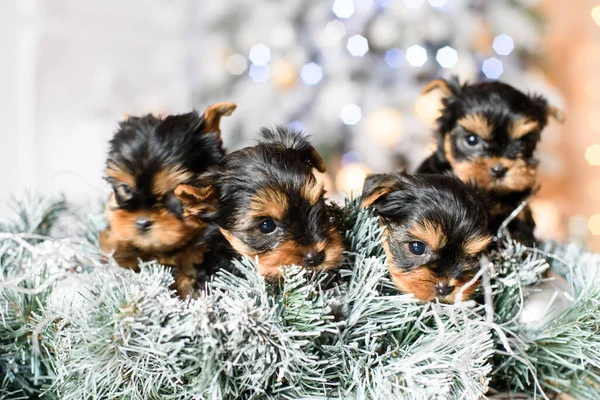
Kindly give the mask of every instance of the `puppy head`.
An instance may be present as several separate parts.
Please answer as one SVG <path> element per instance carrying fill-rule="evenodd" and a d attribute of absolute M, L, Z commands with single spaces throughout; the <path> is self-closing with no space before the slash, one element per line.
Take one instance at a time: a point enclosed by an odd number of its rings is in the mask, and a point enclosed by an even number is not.
<path fill-rule="evenodd" d="M 420 301 L 430 301 L 437 298 L 445 302 L 453 302 L 463 286 L 473 278 L 479 268 L 479 257 L 491 240 L 487 227 L 487 219 L 484 205 L 475 189 L 466 185 L 456 178 L 442 175 L 410 175 L 400 173 L 368 176 L 365 182 L 361 202 L 362 207 L 373 206 L 380 216 L 384 226 L 383 243 L 392 280 L 398 289 L 405 293 L 411 293 Z M 462 293 L 462 300 L 467 299 L 477 286 L 472 284 Z"/>
<path fill-rule="evenodd" d="M 534 157 L 534 152 L 542 130 L 546 125 L 550 116 L 562 122 L 564 117 L 561 112 L 548 104 L 544 98 L 538 95 L 527 95 L 506 84 L 497 81 L 462 85 L 454 78 L 448 81 L 440 80 L 433 81 L 424 88 L 425 93 L 434 89 L 440 89 L 444 95 L 442 114 L 438 120 L 439 138 L 439 148 L 457 176 L 464 182 L 470 181 L 487 190 L 502 193 L 531 190 L 535 185 L 537 161 Z"/>
<path fill-rule="evenodd" d="M 325 172 L 325 164 L 322 158 L 301 134 L 279 127 L 274 130 L 262 129 L 262 139 L 258 145 L 233 152 L 224 157 L 219 164 L 201 177 L 201 183 L 195 185 L 198 190 L 212 190 L 218 201 L 218 212 L 213 216 L 225 237 L 237 252 L 256 261 L 261 274 L 269 278 L 278 278 L 278 266 L 295 264 L 309 269 L 325 270 L 337 267 L 341 258 L 342 248 L 342 238 L 330 222 L 327 214 L 323 187 L 315 178 L 312 168 Z M 206 203 L 206 195 L 199 193 L 199 203 Z"/>
<path fill-rule="evenodd" d="M 168 116 L 164 119 L 148 115 L 141 117 L 131 117 L 120 123 L 119 128 L 111 141 L 106 170 L 106 179 L 114 189 L 106 208 L 110 227 L 116 240 L 128 242 L 144 251 L 166 251 L 183 243 L 204 227 L 204 223 L 191 215 L 173 191 L 176 187 L 219 161 L 225 153 L 220 138 L 219 121 L 221 116 L 230 114 L 236 106 L 232 103 L 220 103 L 208 108 L 204 115 L 193 112 L 186 114 Z"/>

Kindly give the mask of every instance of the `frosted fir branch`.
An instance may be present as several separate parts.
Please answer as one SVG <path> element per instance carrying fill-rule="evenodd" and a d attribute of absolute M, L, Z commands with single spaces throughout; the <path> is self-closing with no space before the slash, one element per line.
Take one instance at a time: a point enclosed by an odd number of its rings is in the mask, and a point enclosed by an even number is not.
<path fill-rule="evenodd" d="M 43 311 L 45 301 L 50 294 L 54 285 L 61 277 L 64 272 L 56 268 L 58 259 L 65 259 L 54 251 L 45 251 L 43 242 L 48 240 L 47 236 L 50 232 L 54 224 L 66 209 L 66 203 L 63 196 L 43 196 L 29 191 L 19 199 L 13 197 L 9 204 L 13 211 L 13 218 L 0 224 L 0 377 L 0 398 L 28 398 L 40 392 L 42 385 L 52 380 L 53 376 L 50 366 L 49 355 L 40 349 L 36 327 L 32 323 L 33 319 Z M 43 398 L 54 398 L 51 393 Z"/>
<path fill-rule="evenodd" d="M 598 257 L 567 246 L 537 250 L 510 243 L 481 265 L 481 302 L 468 301 L 452 305 L 418 303 L 409 295 L 399 295 L 390 280 L 380 241 L 381 228 L 370 210 L 360 210 L 356 201 L 348 203 L 343 213 L 350 247 L 342 270 L 337 273 L 309 273 L 294 266 L 282 269 L 283 279 L 279 284 L 265 281 L 248 258 L 233 263 L 236 273 L 220 271 L 198 299 L 182 301 L 172 296 L 170 271 L 153 263 L 142 264 L 140 274 L 117 268 L 115 262 L 82 239 L 55 240 L 47 237 L 9 234 L 0 241 L 0 256 L 5 284 L 0 298 L 20 306 L 4 313 L 0 328 L 11 333 L 9 341 L 0 341 L 0 364 L 9 357 L 23 354 L 22 365 L 35 369 L 19 368 L 0 387 L 4 394 L 27 396 L 44 388 L 47 398 L 76 399 L 116 397 L 129 399 L 334 398 L 366 399 L 387 398 L 425 399 L 440 395 L 449 398 L 479 398 L 491 386 L 543 397 L 545 392 L 568 390 L 584 399 L 598 396 L 597 321 L 600 278 L 592 273 L 600 264 Z M 537 286 L 544 284 L 543 271 L 562 263 L 574 290 L 575 303 L 556 318 L 533 327 L 518 322 L 522 306 Z M 67 271 L 66 278 L 44 283 Z"/>
<path fill-rule="evenodd" d="M 48 325 L 44 335 L 46 346 L 54 350 L 53 365 L 57 378 L 50 389 L 63 399 L 112 398 L 124 396 L 131 399 L 158 398 L 175 393 L 186 393 L 182 378 L 193 355 L 193 349 L 183 344 L 190 340 L 190 332 L 194 331 L 195 321 L 183 302 L 173 297 L 168 287 L 173 281 L 170 271 L 152 264 L 143 264 L 138 275 L 129 270 L 111 269 L 98 272 L 91 288 L 82 287 L 80 295 L 84 300 L 71 307 L 61 303 L 66 297 L 55 297 L 50 305 L 51 309 L 66 311 L 56 323 Z"/>
<path fill-rule="evenodd" d="M 218 275 L 212 285 L 223 299 L 231 297 L 234 287 L 233 300 L 227 302 L 229 316 L 240 313 L 240 304 L 254 304 L 253 317 L 263 322 L 254 321 L 253 326 L 264 327 L 264 323 L 271 323 L 268 335 L 262 334 L 262 341 L 269 337 L 271 349 L 264 348 L 271 361 L 265 365 L 277 369 L 277 373 L 267 381 L 255 383 L 252 390 L 260 392 L 271 386 L 272 392 L 287 396 L 291 393 L 298 393 L 309 387 L 318 387 L 322 392 L 331 379 L 328 362 L 320 360 L 315 351 L 320 335 L 336 333 L 336 328 L 329 313 L 328 295 L 324 293 L 320 285 L 325 278 L 325 274 L 311 274 L 307 278 L 307 272 L 295 267 L 284 269 L 284 280 L 281 286 L 266 283 L 248 259 L 235 263 L 245 275 L 245 279 L 226 273 Z M 243 369 L 250 366 L 255 369 L 261 365 L 261 359 L 256 359 L 250 354 L 244 354 L 249 348 L 233 346 L 232 352 L 239 353 L 236 359 L 237 365 L 235 380 L 245 377 L 239 365 L 241 359 L 249 356 L 252 360 Z M 304 314 L 311 310 L 307 319 L 298 319 L 300 309 Z M 262 347 L 260 342 L 252 345 L 253 352 Z M 226 284 L 228 289 L 220 282 L 223 278 L 227 279 Z M 241 385 L 229 382 L 228 388 Z M 253 283 L 250 289 L 244 279 Z M 249 338 L 243 337 L 238 339 L 245 342 Z M 241 390 L 231 394 L 240 395 Z M 238 286 L 244 290 L 237 292 Z M 242 382 L 242 386 L 247 386 L 247 382 Z M 262 374 L 268 378 L 270 374 Z"/>
<path fill-rule="evenodd" d="M 285 324 L 301 331 L 313 332 L 311 333 L 318 337 L 322 332 L 337 333 L 338 330 L 335 324 L 331 323 L 334 319 L 331 303 L 333 302 L 332 291 L 324 291 L 323 286 L 328 275 L 324 273 L 312 274 L 305 270 L 297 266 L 291 266 L 283 269 L 282 301 L 281 302 L 283 317 Z"/>
<path fill-rule="evenodd" d="M 346 241 L 348 245 L 348 253 L 359 253 L 365 256 L 371 256 L 378 257 L 383 255 L 383 249 L 381 245 L 381 234 L 383 230 L 379 223 L 379 217 L 377 217 L 372 209 L 360 209 L 359 200 L 348 200 L 345 207 L 350 210 L 348 214 L 348 224 L 351 224 L 351 229 L 346 232 Z"/>
<path fill-rule="evenodd" d="M 495 253 L 496 265 L 500 267 L 495 288 L 495 297 L 498 301 L 496 308 L 506 332 L 510 336 L 511 346 L 515 354 L 496 351 L 494 376 L 497 384 L 544 397 L 544 392 L 566 392 L 586 398 L 596 398 L 600 393 L 598 378 L 599 366 L 595 351 L 588 351 L 600 345 L 600 338 L 597 334 L 597 318 L 600 284 L 597 273 L 588 273 L 600 267 L 600 257 L 564 245 L 567 254 L 551 253 L 546 250 L 530 249 L 514 243 L 514 252 Z M 544 282 L 542 275 L 551 265 L 556 271 L 561 271 L 569 281 L 575 301 L 570 307 L 551 320 L 539 323 L 533 327 L 517 322 L 525 302 L 536 287 Z M 572 282 L 576 276 L 578 281 L 585 276 L 585 284 Z"/>
<path fill-rule="evenodd" d="M 492 353 L 492 343 L 489 328 L 482 324 L 482 318 L 475 310 L 472 303 L 465 303 L 455 306 L 421 304 L 408 295 L 398 295 L 389 279 L 385 260 L 380 243 L 381 230 L 378 219 L 368 210 L 356 211 L 354 226 L 347 236 L 350 240 L 354 266 L 340 272 L 347 282 L 344 300 L 346 307 L 346 324 L 337 342 L 327 349 L 331 356 L 342 360 L 341 371 L 350 371 L 341 376 L 340 388 L 343 398 L 403 398 L 416 399 L 427 398 L 440 393 L 462 396 L 480 396 L 486 391 L 488 381 L 485 377 L 491 368 L 487 361 Z M 350 202 L 347 206 L 358 208 L 358 204 Z M 457 369 L 457 359 L 462 361 Z"/>
<path fill-rule="evenodd" d="M 21 197 L 12 197 L 8 204 L 14 215 L 8 222 L 0 223 L 0 232 L 36 234 L 46 236 L 49 234 L 52 227 L 61 214 L 67 210 L 67 204 L 64 196 L 45 196 L 35 192 L 25 192 Z"/>

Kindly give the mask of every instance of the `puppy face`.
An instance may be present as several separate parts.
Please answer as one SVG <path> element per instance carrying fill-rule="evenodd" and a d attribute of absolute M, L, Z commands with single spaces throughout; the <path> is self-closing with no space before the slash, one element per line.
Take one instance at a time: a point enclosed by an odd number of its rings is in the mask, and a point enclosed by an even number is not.
<path fill-rule="evenodd" d="M 312 171 L 313 167 L 322 172 L 326 170 L 321 157 L 301 134 L 288 131 L 278 127 L 275 131 L 262 130 L 263 140 L 256 146 L 243 149 L 229 154 L 210 172 L 204 175 L 196 186 L 187 188 L 189 193 L 197 192 L 203 188 L 216 190 L 213 196 L 218 197 L 218 211 L 215 218 L 224 236 L 237 252 L 256 261 L 257 267 L 266 278 L 277 278 L 280 274 L 277 267 L 295 264 L 308 269 L 325 270 L 337 267 L 341 259 L 342 247 L 342 238 L 329 221 L 324 200 L 324 188 L 317 181 Z M 206 194 L 197 193 L 199 203 L 206 202 Z"/>
<path fill-rule="evenodd" d="M 536 184 L 537 161 L 533 155 L 542 130 L 546 125 L 550 115 L 562 121 L 562 114 L 556 109 L 548 105 L 545 99 L 540 96 L 528 96 L 508 85 L 498 82 L 487 82 L 470 85 L 461 85 L 455 80 L 448 81 L 438 80 L 430 83 L 424 91 L 440 88 L 444 94 L 442 114 L 438 121 L 440 133 L 440 149 L 456 175 L 464 182 L 470 181 L 487 190 L 502 193 L 531 190 Z"/>
<path fill-rule="evenodd" d="M 454 302 L 462 287 L 471 280 L 479 269 L 479 258 L 491 240 L 487 230 L 487 220 L 484 206 L 475 190 L 453 177 L 438 175 L 409 175 L 401 173 L 395 174 L 370 175 L 366 179 L 361 200 L 361 207 L 373 206 L 380 216 L 385 229 L 383 236 L 383 244 L 392 281 L 401 292 L 413 294 L 420 301 L 430 301 L 436 298 L 444 302 Z M 463 291 L 462 300 L 468 299 L 477 286 L 472 284 Z"/>
<path fill-rule="evenodd" d="M 112 185 L 113 191 L 106 210 L 113 240 L 127 242 L 146 252 L 165 251 L 185 243 L 207 225 L 187 210 L 174 192 L 176 187 L 219 161 L 225 153 L 220 139 L 219 120 L 222 115 L 229 115 L 235 108 L 234 103 L 220 103 L 210 107 L 202 117 L 195 112 L 158 118 L 151 115 L 140 117 L 131 117 L 120 123 L 119 129 L 111 141 L 106 171 L 107 181 Z"/>

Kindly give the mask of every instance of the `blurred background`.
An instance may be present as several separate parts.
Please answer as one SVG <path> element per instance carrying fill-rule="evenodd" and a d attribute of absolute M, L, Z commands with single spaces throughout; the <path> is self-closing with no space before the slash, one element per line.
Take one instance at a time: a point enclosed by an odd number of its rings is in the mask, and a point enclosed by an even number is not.
<path fill-rule="evenodd" d="M 516 0 L 229 0 L 144 0 L 85 2 L 74 0 L 3 0 L 0 6 L 0 122 L 0 214 L 6 210 L 6 199 L 28 187 L 47 192 L 64 192 L 68 199 L 83 206 L 97 205 L 110 192 L 102 177 L 107 144 L 123 115 L 180 113 L 221 101 L 234 101 L 239 105 L 235 113 L 222 121 L 224 139 L 229 151 L 252 143 L 259 126 L 285 124 L 307 130 L 330 167 L 323 177 L 332 196 L 338 200 L 342 193 L 358 192 L 366 173 L 415 168 L 432 149 L 432 127 L 440 105 L 437 93 L 421 96 L 420 90 L 430 79 L 457 75 L 463 80 L 500 79 L 524 91 L 541 93 L 567 114 L 564 126 L 552 121 L 543 134 L 540 149 L 542 191 L 533 204 L 540 237 L 585 242 L 594 250 L 600 249 L 600 1 Z"/>

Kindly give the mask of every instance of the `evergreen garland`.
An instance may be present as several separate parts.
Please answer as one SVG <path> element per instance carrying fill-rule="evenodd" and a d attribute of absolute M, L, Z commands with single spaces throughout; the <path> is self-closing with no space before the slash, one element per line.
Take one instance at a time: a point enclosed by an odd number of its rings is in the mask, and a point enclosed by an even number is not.
<path fill-rule="evenodd" d="M 448 398 L 477 399 L 483 396 L 527 396 L 541 398 L 565 392 L 582 399 L 600 399 L 600 255 L 587 253 L 574 245 L 549 244 L 542 250 L 533 250 L 508 241 L 482 261 L 481 286 L 475 299 L 452 305 L 416 302 L 409 296 L 398 293 L 389 279 L 380 240 L 381 231 L 377 218 L 352 200 L 338 210 L 339 226 L 346 226 L 347 253 L 341 270 L 336 273 L 310 273 L 296 267 L 286 267 L 281 285 L 265 282 L 248 259 L 233 262 L 240 274 L 220 272 L 198 299 L 181 301 L 168 288 L 172 281 L 170 270 L 154 263 L 143 263 L 139 274 L 119 267 L 99 251 L 94 241 L 101 226 L 97 218 L 89 218 L 86 230 L 77 229 L 70 239 L 52 232 L 52 227 L 66 207 L 64 199 L 30 196 L 18 203 L 16 216 L 0 229 L 0 398 L 95 399 L 333 399 Z M 551 280 L 544 274 L 548 268 L 565 279 L 571 290 L 571 303 L 554 317 L 526 323 L 520 320 L 524 307 Z"/>

